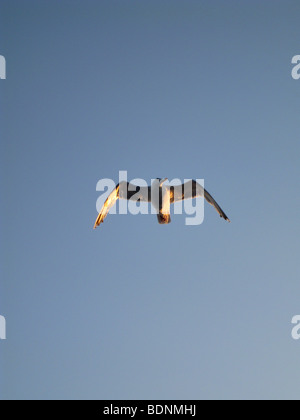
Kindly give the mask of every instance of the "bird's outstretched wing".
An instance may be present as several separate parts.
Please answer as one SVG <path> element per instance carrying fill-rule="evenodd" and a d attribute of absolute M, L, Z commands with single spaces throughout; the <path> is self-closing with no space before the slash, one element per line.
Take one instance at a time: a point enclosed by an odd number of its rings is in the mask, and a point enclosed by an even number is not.
<path fill-rule="evenodd" d="M 229 218 L 228 218 L 224 212 L 218 204 L 208 192 L 198 183 L 194 179 L 178 186 L 170 186 L 170 197 L 171 203 L 177 202 L 182 200 L 195 198 L 204 196 L 208 203 L 214 207 L 221 217 L 230 222 Z"/>
<path fill-rule="evenodd" d="M 100 212 L 99 213 L 94 225 L 94 229 L 95 229 L 103 222 L 109 211 L 112 206 L 113 208 L 113 206 L 118 199 L 119 197 L 119 187 L 120 189 L 119 183 L 114 190 L 110 193 L 103 206 Z"/>
<path fill-rule="evenodd" d="M 122 182 L 117 185 L 115 189 L 110 193 L 97 217 L 94 227 L 95 229 L 103 222 L 109 211 L 111 209 L 118 199 L 125 199 L 129 200 L 131 199 L 137 201 L 151 202 L 151 187 L 140 187 L 126 182 Z"/>

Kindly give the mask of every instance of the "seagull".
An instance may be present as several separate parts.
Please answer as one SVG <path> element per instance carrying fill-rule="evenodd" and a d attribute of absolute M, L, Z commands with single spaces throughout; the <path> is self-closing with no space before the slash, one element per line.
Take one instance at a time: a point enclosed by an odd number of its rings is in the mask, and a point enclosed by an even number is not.
<path fill-rule="evenodd" d="M 157 212 L 158 224 L 168 224 L 171 222 L 170 211 L 170 204 L 174 204 L 176 202 L 203 196 L 216 210 L 222 218 L 229 222 L 230 220 L 218 204 L 208 192 L 195 180 L 191 180 L 183 184 L 176 186 L 164 185 L 168 178 L 156 178 L 153 182 L 151 187 L 141 187 L 124 181 L 118 184 L 114 190 L 110 193 L 97 217 L 94 227 L 94 230 L 103 222 L 111 208 L 115 204 L 118 199 L 124 199 L 145 202 L 151 202 Z"/>

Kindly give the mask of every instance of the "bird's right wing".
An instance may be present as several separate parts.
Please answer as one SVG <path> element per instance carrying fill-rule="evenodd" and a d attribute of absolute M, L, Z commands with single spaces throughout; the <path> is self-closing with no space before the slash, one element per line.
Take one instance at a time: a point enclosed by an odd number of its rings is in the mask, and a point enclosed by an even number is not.
<path fill-rule="evenodd" d="M 110 193 L 97 217 L 94 227 L 94 230 L 103 222 L 107 215 L 110 209 L 111 209 L 118 199 L 125 199 L 130 200 L 147 202 L 151 201 L 151 188 L 147 187 L 141 187 L 131 184 L 127 182 L 122 182 L 117 185 L 115 189 Z"/>
<path fill-rule="evenodd" d="M 181 201 L 186 199 L 190 199 L 198 197 L 204 197 L 207 201 L 210 204 L 214 207 L 221 217 L 230 222 L 229 219 L 221 208 L 211 195 L 197 182 L 195 180 L 191 180 L 182 185 L 176 186 L 170 186 L 170 195 L 171 203 Z"/>

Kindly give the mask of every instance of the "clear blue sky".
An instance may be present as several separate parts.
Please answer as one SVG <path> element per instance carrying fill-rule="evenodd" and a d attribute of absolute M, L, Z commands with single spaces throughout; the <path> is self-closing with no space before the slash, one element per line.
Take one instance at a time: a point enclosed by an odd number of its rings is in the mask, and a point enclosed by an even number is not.
<path fill-rule="evenodd" d="M 300 1 L 194 1 L 190 0 L 112 1 L 0 1 L 0 53 L 7 59 L 7 80 L 0 83 L 1 129 L 1 288 L 0 313 L 7 319 L 7 341 L 0 341 L 2 398 L 17 399 L 158 399 L 299 398 L 300 380 L 300 343 L 291 339 L 291 318 L 300 313 L 299 225 L 299 196 L 300 156 L 299 133 L 300 82 L 291 78 L 291 58 L 300 52 Z M 99 230 L 92 229 L 96 216 L 96 182 L 103 177 L 117 180 L 119 170 L 127 170 L 130 178 L 205 178 L 205 185 L 231 219 L 231 224 L 224 222 L 210 206 L 205 206 L 205 224 L 196 227 L 184 226 L 184 216 L 173 216 L 171 225 L 159 226 L 155 216 L 109 216 Z"/>

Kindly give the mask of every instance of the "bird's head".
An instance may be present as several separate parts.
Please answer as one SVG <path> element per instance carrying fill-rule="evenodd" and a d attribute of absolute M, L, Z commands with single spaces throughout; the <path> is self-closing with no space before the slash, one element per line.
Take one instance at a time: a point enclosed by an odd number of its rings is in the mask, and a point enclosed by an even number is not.
<path fill-rule="evenodd" d="M 156 178 L 155 183 L 157 183 L 160 188 L 168 179 L 169 178 L 167 178 Z"/>

